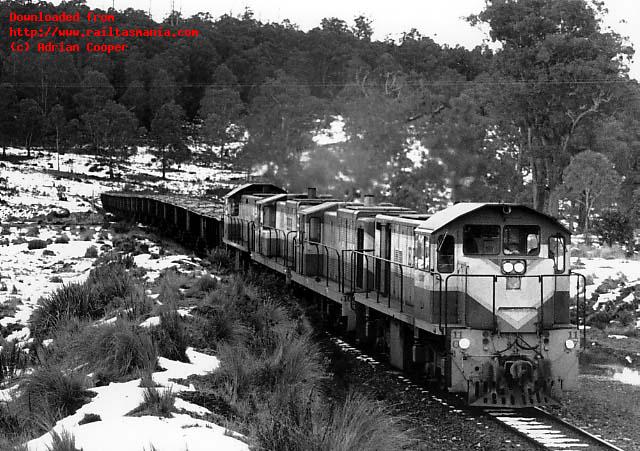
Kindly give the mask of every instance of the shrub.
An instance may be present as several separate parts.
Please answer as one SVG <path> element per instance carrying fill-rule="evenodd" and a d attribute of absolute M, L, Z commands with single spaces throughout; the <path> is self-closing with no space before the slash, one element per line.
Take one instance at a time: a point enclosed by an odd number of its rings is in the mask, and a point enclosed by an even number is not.
<path fill-rule="evenodd" d="M 634 229 L 631 218 L 621 211 L 612 207 L 601 212 L 599 217 L 594 222 L 594 231 L 602 240 L 607 242 L 612 247 L 614 243 L 627 244 L 633 240 L 633 231 Z"/>
<path fill-rule="evenodd" d="M 44 240 L 39 239 L 36 239 L 28 241 L 28 249 L 31 250 L 38 249 L 42 249 L 46 248 L 48 243 Z"/>
<path fill-rule="evenodd" d="M 85 356 L 91 368 L 95 368 L 98 377 L 104 381 L 120 380 L 133 376 L 137 376 L 147 371 L 151 371 L 155 368 L 157 360 L 157 349 L 149 333 L 146 329 L 132 325 L 120 320 L 113 324 L 97 326 L 90 343 L 86 344 Z"/>
<path fill-rule="evenodd" d="M 80 240 L 83 241 L 90 241 L 93 239 L 94 235 L 94 231 L 92 230 L 82 230 L 79 235 Z"/>
<path fill-rule="evenodd" d="M 97 258 L 98 256 L 98 250 L 95 246 L 91 246 L 86 249 L 85 256 L 83 257 L 88 258 Z"/>
<path fill-rule="evenodd" d="M 626 310 L 619 310 L 616 316 L 616 318 L 622 325 L 623 326 L 628 326 L 634 323 L 636 318 L 633 312 L 634 311 Z"/>
<path fill-rule="evenodd" d="M 137 248 L 137 243 L 135 239 L 126 235 L 125 237 L 117 237 L 113 239 L 113 247 L 119 250 L 124 253 L 135 253 Z"/>
<path fill-rule="evenodd" d="M 162 417 L 172 417 L 171 412 L 175 410 L 174 406 L 175 402 L 175 395 L 170 388 L 162 391 L 155 388 L 146 388 L 143 395 L 143 402 L 136 408 L 127 414 L 130 416 L 137 416 L 150 415 Z"/>
<path fill-rule="evenodd" d="M 57 413 L 60 418 L 71 415 L 79 408 L 88 401 L 93 394 L 86 390 L 86 377 L 78 373 L 65 373 L 57 366 L 45 365 L 36 369 L 26 377 L 25 381 L 21 384 L 22 394 L 28 401 L 31 411 L 49 410 Z"/>
<path fill-rule="evenodd" d="M 102 253 L 94 262 L 94 266 L 100 266 L 112 263 L 117 263 L 123 265 L 126 269 L 130 269 L 135 266 L 135 261 L 131 255 L 123 255 L 113 250 L 106 252 Z"/>
<path fill-rule="evenodd" d="M 71 318 L 97 318 L 104 315 L 104 306 L 100 303 L 98 298 L 94 289 L 86 284 L 70 283 L 59 288 L 46 298 L 42 298 L 38 301 L 38 305 L 32 314 L 29 320 L 29 326 L 34 337 L 42 339 L 48 334 L 55 330 L 60 321 L 65 321 Z"/>
<path fill-rule="evenodd" d="M 62 234 L 62 235 L 56 237 L 54 242 L 57 244 L 65 244 L 69 243 L 70 239 L 69 238 L 66 234 Z"/>
<path fill-rule="evenodd" d="M 587 324 L 595 327 L 599 329 L 605 329 L 609 323 L 612 318 L 612 314 L 608 312 L 600 310 L 594 313 L 587 318 Z"/>
<path fill-rule="evenodd" d="M 173 360 L 184 362 L 189 362 L 186 352 L 188 344 L 188 337 L 181 317 L 174 309 L 160 314 L 160 324 L 152 329 L 152 335 L 158 345 L 158 352 L 160 356 Z"/>
<path fill-rule="evenodd" d="M 56 431 L 51 432 L 52 438 L 52 444 L 46 447 L 48 451 L 82 451 L 82 449 L 78 450 L 75 445 L 75 438 L 72 433 L 68 432 L 67 430 L 63 430 L 59 435 Z"/>

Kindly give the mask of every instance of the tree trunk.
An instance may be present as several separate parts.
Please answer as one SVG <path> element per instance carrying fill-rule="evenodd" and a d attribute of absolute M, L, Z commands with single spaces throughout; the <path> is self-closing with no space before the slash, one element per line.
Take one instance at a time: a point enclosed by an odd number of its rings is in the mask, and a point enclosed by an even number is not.
<path fill-rule="evenodd" d="M 162 179 L 165 180 L 166 180 L 166 158 L 165 153 L 163 150 L 162 159 Z"/>
<path fill-rule="evenodd" d="M 584 225 L 583 229 L 585 244 L 589 245 L 591 244 L 589 234 L 589 219 L 591 207 L 591 203 L 590 194 L 588 190 L 585 193 L 585 210 Z"/>
<path fill-rule="evenodd" d="M 548 190 L 546 184 L 546 172 L 544 162 L 542 159 L 536 158 L 532 158 L 532 174 L 533 182 L 532 180 L 533 208 L 538 211 L 544 212 L 548 198 Z"/>
<path fill-rule="evenodd" d="M 456 204 L 455 203 L 460 201 L 459 196 L 459 185 L 457 177 L 456 171 L 450 171 L 449 175 L 450 179 L 451 199 L 452 203 Z"/>
<path fill-rule="evenodd" d="M 56 142 L 57 162 L 57 170 L 59 173 L 60 169 L 60 155 L 59 136 L 59 131 L 56 127 Z"/>

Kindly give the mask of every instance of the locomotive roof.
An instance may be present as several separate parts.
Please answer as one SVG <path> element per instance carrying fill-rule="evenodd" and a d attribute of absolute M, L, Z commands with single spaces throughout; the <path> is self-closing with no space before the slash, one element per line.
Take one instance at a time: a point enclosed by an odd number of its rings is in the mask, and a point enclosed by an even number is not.
<path fill-rule="evenodd" d="M 485 207 L 494 207 L 501 208 L 508 207 L 521 209 L 546 219 L 566 233 L 570 235 L 571 233 L 568 229 L 555 218 L 524 205 L 517 204 L 495 203 L 459 203 L 439 211 L 435 213 L 429 218 L 420 224 L 416 230 L 431 233 L 442 228 L 448 224 L 466 215 Z"/>
<path fill-rule="evenodd" d="M 349 205 L 349 202 L 341 201 L 332 201 L 328 202 L 324 202 L 319 204 L 306 207 L 299 211 L 299 214 L 305 216 L 310 215 L 327 210 L 338 208 L 342 206 Z"/>
<path fill-rule="evenodd" d="M 279 193 L 285 193 L 285 191 L 281 188 L 269 183 L 248 183 L 237 187 L 233 189 L 224 196 L 225 200 L 233 197 L 240 196 L 243 194 L 270 193 L 276 194 Z"/>

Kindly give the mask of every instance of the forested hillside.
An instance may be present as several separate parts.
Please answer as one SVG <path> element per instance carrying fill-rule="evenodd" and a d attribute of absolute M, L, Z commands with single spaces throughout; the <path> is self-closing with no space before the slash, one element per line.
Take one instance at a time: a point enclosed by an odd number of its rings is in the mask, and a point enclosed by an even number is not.
<path fill-rule="evenodd" d="M 366 17 L 326 19 L 306 33 L 290 22 L 260 23 L 248 10 L 241 17 L 198 15 L 187 18 L 174 14 L 158 25 L 142 10 L 111 11 L 119 28 L 158 27 L 199 30 L 197 38 L 126 38 L 130 50 L 118 54 L 10 52 L 8 32 L 0 34 L 0 146 L 24 147 L 26 155 L 41 147 L 61 152 L 98 153 L 113 167 L 142 144 L 155 149 L 163 169 L 189 159 L 195 144 L 206 144 L 208 151 L 197 156 L 203 163 L 222 159 L 294 190 L 312 184 L 335 195 L 353 197 L 369 191 L 383 199 L 423 211 L 451 201 L 509 201 L 526 203 L 549 213 L 575 217 L 583 228 L 590 228 L 590 219 L 610 220 L 623 228 L 613 241 L 626 241 L 633 226 L 638 224 L 640 192 L 640 92 L 637 82 L 628 78 L 627 65 L 634 51 L 623 38 L 602 26 L 603 6 L 581 0 L 490 1 L 478 15 L 467 18 L 472 24 L 487 24 L 494 44 L 468 48 L 441 46 L 415 29 L 406 31 L 400 40 L 372 41 L 373 25 Z M 9 12 L 89 12 L 89 7 L 77 0 L 56 6 L 46 3 L 1 2 L 0 29 L 9 29 Z M 342 125 L 346 140 L 320 146 L 312 138 L 338 119 Z M 99 38 L 98 42 L 122 42 L 123 38 Z M 589 170 L 590 178 L 573 176 Z M 70 23 L 64 27 L 87 26 Z"/>

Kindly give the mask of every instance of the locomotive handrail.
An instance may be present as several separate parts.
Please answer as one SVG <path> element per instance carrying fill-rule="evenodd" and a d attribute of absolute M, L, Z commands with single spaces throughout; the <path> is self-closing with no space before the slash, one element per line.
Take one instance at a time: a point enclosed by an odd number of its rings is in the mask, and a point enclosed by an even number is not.
<path fill-rule="evenodd" d="M 278 244 L 279 236 L 279 232 L 283 233 L 283 237 L 286 241 L 285 231 L 280 229 L 274 228 L 273 230 L 275 231 L 276 235 L 276 264 L 277 262 L 277 257 L 279 256 L 280 252 L 280 245 Z M 282 262 L 284 263 L 284 266 L 286 266 L 286 262 Z"/>
<path fill-rule="evenodd" d="M 492 278 L 492 311 L 493 331 L 497 332 L 496 299 L 496 285 L 498 278 L 507 278 L 511 277 L 526 278 L 537 278 L 540 286 L 540 331 L 542 331 L 544 324 L 544 278 L 553 278 L 556 280 L 561 277 L 568 277 L 570 282 L 570 276 L 578 276 L 577 284 L 578 288 L 576 295 L 576 308 L 577 312 L 576 325 L 579 331 L 579 278 L 583 278 L 585 288 L 586 286 L 586 279 L 584 275 L 571 272 L 567 274 L 518 275 L 498 274 L 470 274 L 456 273 L 447 275 L 445 279 L 445 310 L 444 329 L 442 325 L 442 291 L 440 288 L 439 305 L 439 329 L 446 334 L 447 330 L 448 316 L 448 287 L 449 279 L 453 277 L 478 278 Z M 586 314 L 586 289 L 583 295 L 583 301 L 585 316 Z M 586 315 L 583 320 L 586 325 Z M 586 339 L 586 327 L 584 334 Z"/>
<path fill-rule="evenodd" d="M 289 237 L 292 233 L 296 234 L 298 232 L 296 231 L 290 231 L 286 233 L 285 246 L 285 255 L 286 265 L 289 269 L 289 262 L 288 247 Z M 295 249 L 296 237 L 294 235 L 294 237 L 292 241 L 293 250 L 292 248 L 293 254 L 293 268 L 295 271 Z"/>
<path fill-rule="evenodd" d="M 413 267 L 381 257 L 373 255 L 366 255 L 365 252 L 373 252 L 375 249 L 365 249 L 361 250 L 350 250 L 352 254 L 351 260 L 354 254 L 358 254 L 363 255 L 368 263 L 368 257 L 370 257 L 377 261 L 385 262 L 391 265 L 396 265 L 399 269 L 400 275 L 400 312 L 402 313 L 404 309 L 404 267 L 414 269 Z M 374 280 L 379 282 L 377 266 L 374 266 Z M 389 290 L 388 299 L 388 308 L 391 308 L 391 301 L 392 297 L 391 290 Z M 379 304 L 380 287 L 379 285 L 375 287 L 377 294 L 377 298 L 376 300 Z M 392 271 L 390 268 L 388 276 L 390 281 Z"/>
<path fill-rule="evenodd" d="M 248 224 L 248 246 L 247 246 L 249 251 L 255 250 L 255 222 L 251 220 Z M 253 250 L 251 244 L 253 241 Z"/>
<path fill-rule="evenodd" d="M 326 273 L 327 287 L 329 284 L 329 249 L 330 249 L 336 252 L 338 259 L 338 268 L 340 268 L 340 253 L 338 249 L 332 247 L 325 244 L 309 240 L 304 241 L 310 245 L 321 246 L 325 249 L 326 255 Z M 338 273 L 338 283 L 340 286 L 340 273 Z"/>
<path fill-rule="evenodd" d="M 356 277 L 357 267 L 353 263 L 354 255 L 361 252 L 352 252 L 350 261 L 351 265 L 351 292 L 354 293 L 356 287 L 354 287 Z M 368 283 L 365 283 L 365 279 L 363 276 L 363 291 L 365 294 L 365 298 L 368 298 L 368 294 L 370 290 L 368 288 Z M 364 256 L 366 263 L 366 269 L 367 275 L 369 272 L 369 257 L 375 257 L 365 254 L 361 254 Z"/>

